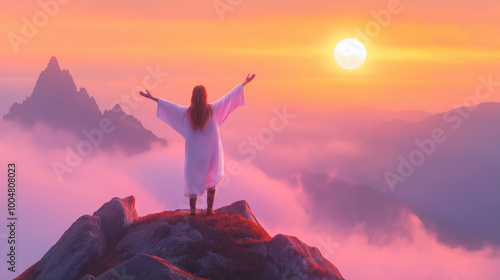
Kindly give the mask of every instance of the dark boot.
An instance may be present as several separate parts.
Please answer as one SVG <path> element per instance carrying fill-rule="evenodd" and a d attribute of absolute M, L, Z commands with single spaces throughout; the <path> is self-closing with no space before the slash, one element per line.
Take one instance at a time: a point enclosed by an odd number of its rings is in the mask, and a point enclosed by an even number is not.
<path fill-rule="evenodd" d="M 207 190 L 207 210 L 206 215 L 210 215 L 214 214 L 213 207 L 214 204 L 215 188 L 211 188 Z"/>
<path fill-rule="evenodd" d="M 196 205 L 197 197 L 195 196 L 191 196 L 190 199 L 190 211 L 191 209 L 190 214 L 191 216 L 195 216 L 196 214 Z"/>

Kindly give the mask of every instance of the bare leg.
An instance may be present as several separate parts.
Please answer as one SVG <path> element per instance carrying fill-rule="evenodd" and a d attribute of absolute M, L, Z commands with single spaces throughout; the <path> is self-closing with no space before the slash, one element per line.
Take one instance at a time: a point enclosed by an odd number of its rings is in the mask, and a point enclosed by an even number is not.
<path fill-rule="evenodd" d="M 191 216 L 195 216 L 196 214 L 196 204 L 197 198 L 196 194 L 194 195 L 190 195 L 190 214 Z"/>
<path fill-rule="evenodd" d="M 207 192 L 207 210 L 206 215 L 210 215 L 214 214 L 213 208 L 214 202 L 215 190 L 215 186 L 213 187 L 208 189 Z"/>

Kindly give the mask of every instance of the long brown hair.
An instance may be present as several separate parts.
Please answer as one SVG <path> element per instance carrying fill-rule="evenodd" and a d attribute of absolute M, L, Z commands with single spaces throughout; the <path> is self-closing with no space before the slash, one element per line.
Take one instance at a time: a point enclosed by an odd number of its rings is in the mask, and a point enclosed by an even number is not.
<path fill-rule="evenodd" d="M 212 116 L 212 107 L 207 102 L 207 97 L 208 95 L 204 86 L 202 85 L 197 85 L 193 90 L 190 107 L 187 109 L 186 114 L 188 117 L 191 125 L 194 130 L 203 130 L 208 122 Z"/>

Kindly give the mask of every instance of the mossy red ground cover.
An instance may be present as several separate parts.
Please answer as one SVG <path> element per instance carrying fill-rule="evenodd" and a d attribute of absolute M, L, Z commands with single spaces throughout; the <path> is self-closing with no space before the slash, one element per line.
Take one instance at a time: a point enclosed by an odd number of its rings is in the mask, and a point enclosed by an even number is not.
<path fill-rule="evenodd" d="M 256 242 L 271 240 L 271 238 L 265 230 L 251 221 L 235 214 L 217 213 L 215 215 L 207 217 L 202 214 L 190 219 L 190 224 L 205 235 L 205 240 L 199 242 L 191 243 L 188 247 L 176 252 L 179 256 L 185 256 L 180 266 L 198 276 L 211 279 L 260 279 L 260 274 L 264 269 L 265 259 L 251 249 L 252 245 Z M 220 255 L 230 260 L 227 264 L 222 267 L 206 271 L 200 271 L 201 265 L 199 260 L 208 254 L 208 252 Z M 180 222 L 185 218 L 178 216 L 172 216 L 167 219 L 173 223 Z"/>
<path fill-rule="evenodd" d="M 17 277 L 13 279 L 16 280 L 35 280 L 36 278 L 36 277 L 41 273 L 37 271 L 36 268 L 37 267 L 39 262 L 37 262 L 27 269 L 20 275 Z"/>
<path fill-rule="evenodd" d="M 220 213 L 210 216 L 200 213 L 192 218 L 188 213 L 179 211 L 164 211 L 164 212 L 147 215 L 139 218 L 131 225 L 127 231 L 141 225 L 146 225 L 164 219 L 168 222 L 174 224 L 181 222 L 189 223 L 195 229 L 201 232 L 205 240 L 189 244 L 186 248 L 181 248 L 175 252 L 173 256 L 185 256 L 179 265 L 181 268 L 199 277 L 214 279 L 258 279 L 264 267 L 265 259 L 250 248 L 256 242 L 271 240 L 270 236 L 264 229 L 253 222 L 236 214 Z M 119 260 L 118 257 L 122 252 L 114 248 L 109 248 L 102 259 L 90 261 L 84 264 L 76 280 L 88 274 L 96 276 L 121 264 L 125 260 Z M 201 265 L 199 260 L 209 253 L 218 254 L 231 261 L 221 268 L 201 272 Z M 34 280 L 39 274 L 36 270 L 36 263 L 14 280 Z"/>
<path fill-rule="evenodd" d="M 103 273 L 108 270 L 113 268 L 121 264 L 123 262 L 118 260 L 118 256 L 121 252 L 115 248 L 111 248 L 106 251 L 105 255 L 102 259 L 96 260 L 91 260 L 85 263 L 82 268 L 79 274 L 75 279 L 80 279 L 84 276 L 88 274 L 89 275 L 97 276 Z"/>

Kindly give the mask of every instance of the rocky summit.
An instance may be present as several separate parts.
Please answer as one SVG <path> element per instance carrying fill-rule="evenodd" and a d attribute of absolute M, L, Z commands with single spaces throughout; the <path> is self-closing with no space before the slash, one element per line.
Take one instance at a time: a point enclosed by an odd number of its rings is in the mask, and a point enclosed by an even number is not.
<path fill-rule="evenodd" d="M 250 279 L 291 280 L 320 279 L 339 280 L 344 279 L 337 268 L 320 254 L 318 249 L 305 244 L 295 237 L 279 234 L 271 238 L 255 217 L 246 201 L 239 201 L 216 210 L 213 216 L 205 216 L 202 209 L 196 217 L 189 216 L 188 210 L 165 211 L 141 217 L 137 215 L 134 195 L 124 198 L 114 198 L 107 202 L 91 215 L 83 215 L 74 222 L 40 260 L 15 279 L 58 280 L 92 280 L 191 279 Z"/>

